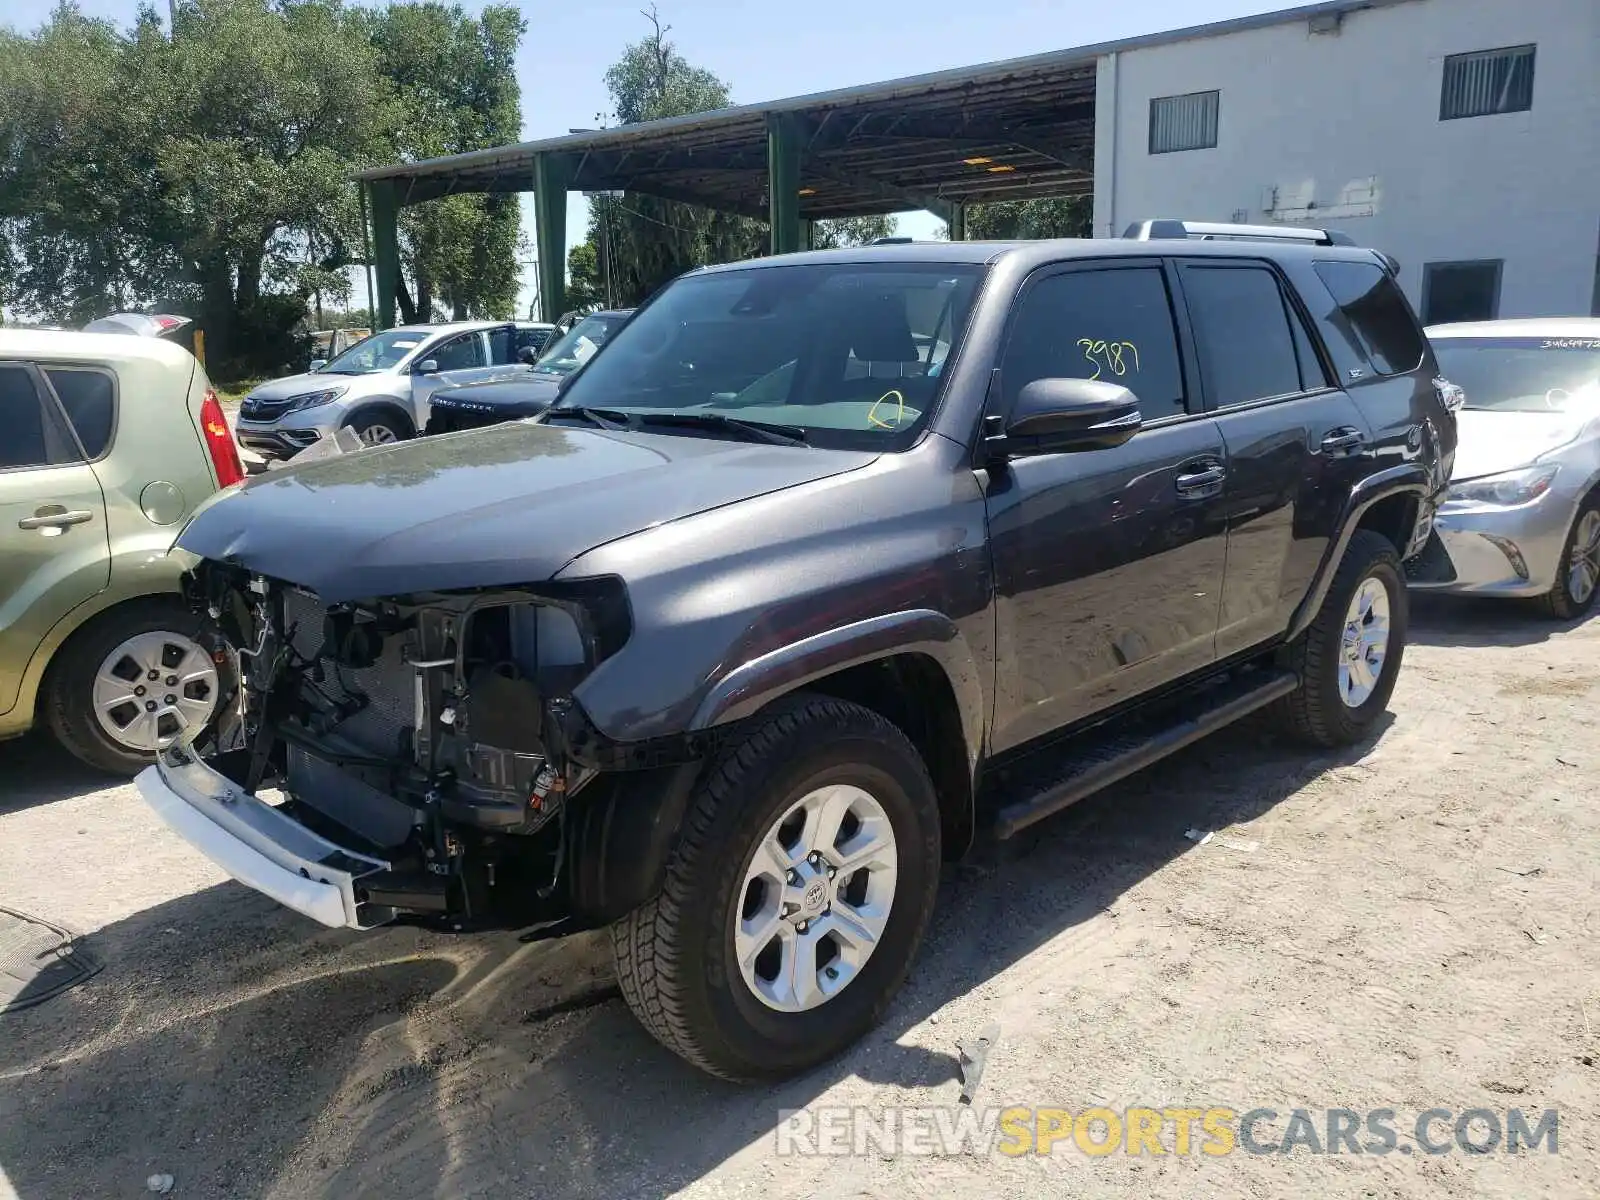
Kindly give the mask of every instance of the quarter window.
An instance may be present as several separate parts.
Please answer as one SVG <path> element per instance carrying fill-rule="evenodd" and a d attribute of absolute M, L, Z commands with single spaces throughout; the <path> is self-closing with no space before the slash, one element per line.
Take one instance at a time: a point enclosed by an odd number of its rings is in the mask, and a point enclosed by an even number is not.
<path fill-rule="evenodd" d="M 1532 102 L 1536 48 L 1533 44 L 1447 56 L 1444 63 L 1441 97 L 1440 120 L 1450 120 L 1530 110 Z"/>
<path fill-rule="evenodd" d="M 1184 290 L 1209 399 L 1213 407 L 1226 407 L 1269 397 L 1292 394 L 1303 390 L 1293 330 L 1278 281 L 1270 270 L 1260 267 L 1185 266 L 1183 273 Z"/>
<path fill-rule="evenodd" d="M 1315 270 L 1335 302 L 1359 348 L 1373 369 L 1382 375 L 1395 374 L 1415 369 L 1421 361 L 1425 350 L 1422 334 L 1403 295 L 1391 276 L 1375 263 L 1336 261 L 1316 262 Z"/>
<path fill-rule="evenodd" d="M 1152 266 L 1122 269 L 1074 270 L 1044 277 L 1028 288 L 1017 307 L 1001 367 L 1004 408 L 1009 412 L 1023 386 L 1040 378 L 1073 378 L 1102 380 L 1128 387 L 1138 399 L 1146 421 L 1185 412 L 1185 392 L 1170 299 L 1161 268 Z"/>
<path fill-rule="evenodd" d="M 112 378 L 104 371 L 64 368 L 47 368 L 45 373 L 90 460 L 99 459 L 110 447 L 115 419 L 115 391 Z"/>

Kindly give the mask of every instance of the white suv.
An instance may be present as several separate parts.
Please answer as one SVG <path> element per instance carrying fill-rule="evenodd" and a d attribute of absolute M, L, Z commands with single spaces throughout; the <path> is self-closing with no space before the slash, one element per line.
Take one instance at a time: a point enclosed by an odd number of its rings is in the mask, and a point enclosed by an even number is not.
<path fill-rule="evenodd" d="M 236 429 L 240 442 L 265 458 L 286 459 L 348 425 L 364 443 L 376 446 L 412 437 L 427 424 L 430 395 L 441 386 L 483 381 L 518 369 L 547 342 L 554 327 L 528 322 L 474 322 L 426 326 L 402 326 L 377 333 L 309 372 L 268 382 L 254 389 L 242 402 Z"/>

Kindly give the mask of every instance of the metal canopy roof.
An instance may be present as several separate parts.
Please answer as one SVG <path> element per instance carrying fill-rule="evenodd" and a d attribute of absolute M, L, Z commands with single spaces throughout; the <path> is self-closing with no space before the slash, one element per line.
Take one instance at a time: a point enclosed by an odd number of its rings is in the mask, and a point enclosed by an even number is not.
<path fill-rule="evenodd" d="M 740 107 L 365 172 L 362 179 L 396 179 L 402 205 L 457 192 L 516 192 L 530 189 L 533 156 L 542 153 L 566 153 L 575 167 L 572 188 L 585 191 L 625 190 L 690 201 L 763 219 L 767 216 L 767 117 L 773 113 L 789 114 L 799 125 L 804 149 L 799 210 L 807 218 L 892 212 L 952 201 L 975 201 L 1088 191 L 1092 188 L 1095 60 L 1091 57 L 1030 68 L 998 71 L 988 78 L 971 75 L 932 86 L 911 81 L 796 102 Z"/>
<path fill-rule="evenodd" d="M 834 91 L 558 137 L 362 172 L 360 179 L 394 181 L 402 205 L 460 192 L 518 192 L 532 190 L 535 158 L 559 155 L 572 166 L 571 189 L 586 191 L 624 190 L 698 203 L 763 219 L 767 217 L 768 119 L 776 115 L 792 122 L 805 146 L 800 173 L 800 215 L 809 219 L 930 208 L 937 212 L 944 204 L 1085 193 L 1092 190 L 1096 59 L 1107 53 L 1314 18 L 1341 19 L 1346 12 L 1404 3 L 1409 0 L 1331 0 L 1327 2 L 1163 33 Z"/>

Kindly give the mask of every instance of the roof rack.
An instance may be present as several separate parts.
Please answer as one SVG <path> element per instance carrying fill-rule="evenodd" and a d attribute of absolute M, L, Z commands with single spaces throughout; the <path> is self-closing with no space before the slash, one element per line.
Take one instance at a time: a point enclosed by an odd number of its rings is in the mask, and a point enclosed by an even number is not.
<path fill-rule="evenodd" d="M 1132 223 L 1125 231 L 1122 237 L 1135 240 L 1178 239 L 1248 239 L 1303 242 L 1318 245 L 1353 246 L 1357 244 L 1351 236 L 1340 231 L 1288 226 L 1270 226 L 1186 221 L 1177 219 L 1155 219 Z"/>

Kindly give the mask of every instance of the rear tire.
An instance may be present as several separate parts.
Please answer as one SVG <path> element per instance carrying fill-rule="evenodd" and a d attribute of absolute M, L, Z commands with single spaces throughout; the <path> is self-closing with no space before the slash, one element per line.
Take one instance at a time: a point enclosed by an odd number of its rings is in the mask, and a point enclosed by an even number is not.
<path fill-rule="evenodd" d="M 167 679 L 150 680 L 128 677 L 129 687 L 142 686 L 148 691 L 129 703 L 141 708 L 146 702 L 177 711 L 190 723 L 200 722 L 201 682 L 209 691 L 210 711 L 205 721 L 215 721 L 218 706 L 232 681 L 227 668 L 210 660 L 203 622 L 175 597 L 155 597 L 122 605 L 99 616 L 74 633 L 55 655 L 44 683 L 42 700 L 48 725 L 62 746 L 83 762 L 99 770 L 126 777 L 137 772 L 155 760 L 155 749 L 136 749 L 112 737 L 97 712 L 97 679 L 118 669 L 109 659 L 119 648 L 143 635 L 165 635 L 175 647 L 185 642 L 206 653 L 211 672 L 210 680 L 168 685 Z M 107 719 L 114 726 L 120 723 L 120 713 L 113 711 Z M 168 695 L 182 699 L 182 705 L 166 706 Z M 126 723 L 134 731 L 135 712 Z M 190 664 L 182 673 L 187 676 L 197 664 Z M 145 639 L 154 645 L 160 638 Z"/>
<path fill-rule="evenodd" d="M 1300 676 L 1301 686 L 1279 703 L 1279 720 L 1297 738 L 1329 749 L 1352 744 L 1365 739 L 1387 707 L 1402 662 L 1408 626 L 1408 596 L 1395 546 L 1386 538 L 1370 530 L 1356 530 L 1312 625 L 1287 650 L 1288 663 Z M 1373 663 L 1378 621 L 1386 622 L 1386 632 Z"/>
<path fill-rule="evenodd" d="M 804 1071 L 842 1052 L 876 1024 L 906 977 L 933 908 L 941 860 L 939 806 L 926 768 L 905 734 L 878 714 L 853 703 L 800 695 L 762 715 L 710 765 L 693 796 L 659 893 L 612 927 L 612 942 L 621 992 L 640 1021 L 666 1047 L 710 1074 L 736 1081 L 781 1078 Z M 816 828 L 840 830 L 837 835 L 807 841 Z"/>
<path fill-rule="evenodd" d="M 1543 615 L 1554 620 L 1572 620 L 1583 616 L 1592 610 L 1600 593 L 1600 539 L 1600 504 L 1600 496 L 1590 496 L 1581 505 L 1570 529 L 1558 566 L 1556 579 L 1550 591 L 1535 601 Z M 1588 589 L 1585 595 L 1582 586 L 1586 580 Z"/>

